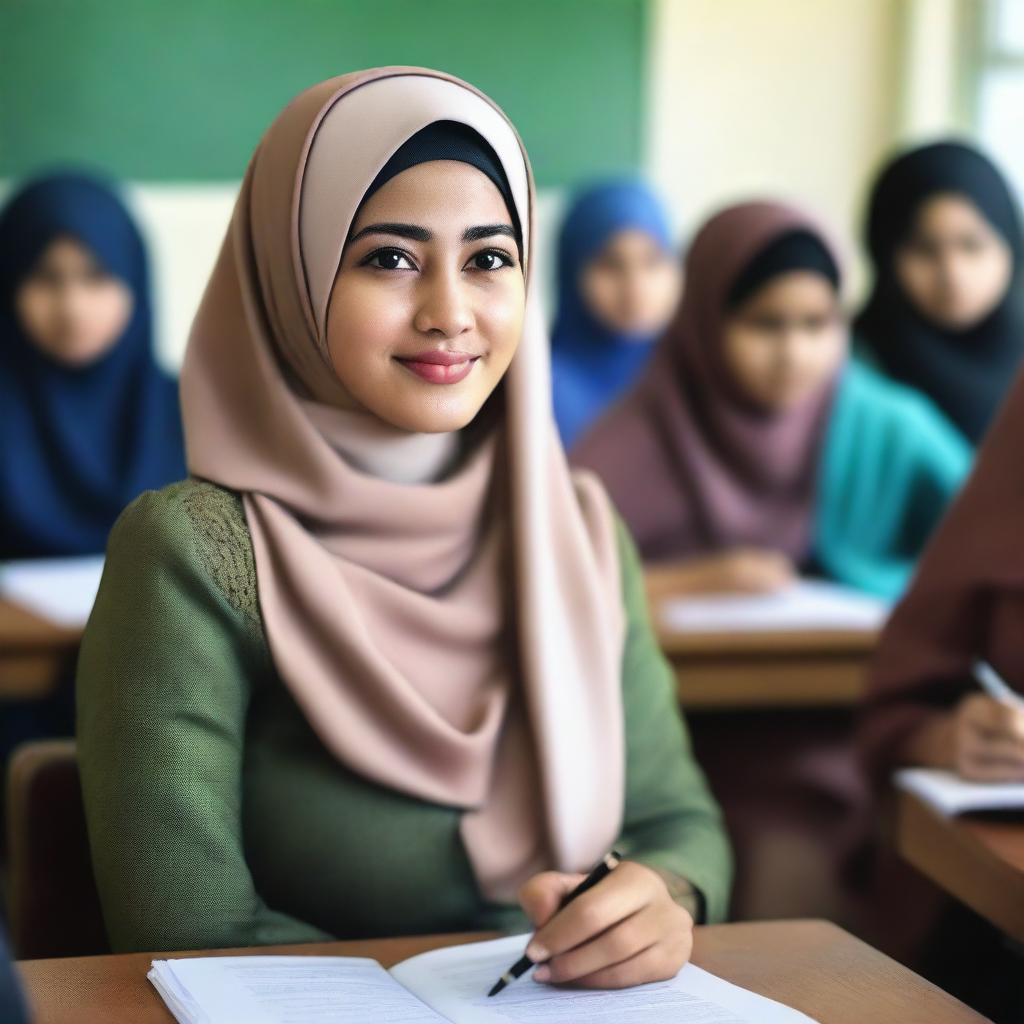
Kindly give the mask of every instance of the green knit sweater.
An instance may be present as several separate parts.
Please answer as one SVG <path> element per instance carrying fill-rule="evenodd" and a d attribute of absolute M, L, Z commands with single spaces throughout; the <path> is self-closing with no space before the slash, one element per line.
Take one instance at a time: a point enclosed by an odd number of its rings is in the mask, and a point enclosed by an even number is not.
<path fill-rule="evenodd" d="M 517 908 L 489 904 L 481 897 L 460 839 L 458 809 L 428 803 L 381 787 L 347 770 L 320 743 L 273 667 L 260 615 L 251 540 L 238 495 L 208 483 L 188 480 L 142 496 L 124 512 L 111 534 L 104 577 L 82 646 L 78 671 L 78 751 L 94 868 L 112 948 L 119 951 L 210 948 L 525 926 Z M 687 879 L 701 892 L 710 921 L 724 917 L 731 874 L 730 855 L 719 814 L 696 764 L 676 705 L 673 680 L 648 623 L 641 572 L 632 543 L 619 531 L 628 634 L 622 671 L 627 758 L 622 850 L 632 858 Z"/>

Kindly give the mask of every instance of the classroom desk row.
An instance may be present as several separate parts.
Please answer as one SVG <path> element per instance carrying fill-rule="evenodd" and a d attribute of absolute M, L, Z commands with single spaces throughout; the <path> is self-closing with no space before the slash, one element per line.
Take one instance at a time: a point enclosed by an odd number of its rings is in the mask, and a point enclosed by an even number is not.
<path fill-rule="evenodd" d="M 815 632 L 775 634 L 673 634 L 662 631 L 659 639 L 677 674 L 681 704 L 690 712 L 785 708 L 853 706 L 860 696 L 866 664 L 877 636 L 869 632 Z M 914 796 L 902 793 L 897 802 L 895 846 L 909 863 L 1016 941 L 1024 943 L 1024 824 L 1019 817 L 988 817 L 942 818 Z M 0 699 L 25 699 L 44 694 L 67 670 L 77 648 L 80 632 L 56 626 L 0 599 Z M 96 961 L 60 961 L 82 974 L 83 986 L 122 984 L 129 960 L 106 958 L 110 973 L 95 977 Z M 731 947 L 725 938 L 733 934 L 745 942 L 759 940 L 767 933 L 705 929 L 702 948 L 711 956 Z M 32 973 L 46 970 L 42 961 L 28 969 L 41 988 L 51 989 Z M 412 948 L 405 945 L 392 962 L 411 954 Z M 387 945 L 381 956 L 392 956 Z"/>
<path fill-rule="evenodd" d="M 822 1024 L 981 1024 L 985 1019 L 934 986 L 832 924 L 816 920 L 707 926 L 696 929 L 693 962 L 720 977 L 800 1010 Z M 146 978 L 153 954 L 121 955 L 21 962 L 18 967 L 38 1024 L 169 1024 L 174 1020 Z M 429 949 L 492 937 L 488 935 L 456 935 L 318 944 L 250 950 L 218 951 L 218 955 L 284 954 L 361 956 L 374 958 L 387 967 Z M 198 952 L 181 954 L 159 954 L 159 958 L 208 955 Z"/>
<path fill-rule="evenodd" d="M 782 633 L 673 633 L 661 629 L 659 639 L 677 674 L 681 704 L 688 710 L 737 710 L 768 707 L 854 706 L 862 691 L 865 665 L 876 643 L 875 632 L 814 631 Z M 29 699 L 44 695 L 67 670 L 77 649 L 82 631 L 56 625 L 8 601 L 0 598 L 0 699 Z"/>
<path fill-rule="evenodd" d="M 0 598 L 0 700 L 31 700 L 49 695 L 57 681 L 66 676 L 77 653 L 82 630 L 57 625 L 8 600 Z"/>

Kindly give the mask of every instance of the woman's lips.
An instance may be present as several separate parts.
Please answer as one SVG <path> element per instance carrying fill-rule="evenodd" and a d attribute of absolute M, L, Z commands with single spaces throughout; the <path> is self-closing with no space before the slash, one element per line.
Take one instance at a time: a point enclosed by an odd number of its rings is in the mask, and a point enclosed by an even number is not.
<path fill-rule="evenodd" d="M 479 357 L 468 353 L 444 351 L 427 351 L 411 357 L 396 357 L 397 361 L 426 382 L 434 384 L 454 384 L 460 382 L 468 375 Z"/>

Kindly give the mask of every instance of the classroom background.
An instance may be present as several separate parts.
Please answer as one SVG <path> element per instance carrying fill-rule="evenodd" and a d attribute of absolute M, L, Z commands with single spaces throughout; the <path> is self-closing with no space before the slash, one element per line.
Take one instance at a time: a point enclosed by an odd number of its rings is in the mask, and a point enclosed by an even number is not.
<path fill-rule="evenodd" d="M 355 69 L 401 64 L 438 68 L 467 80 L 500 104 L 523 137 L 538 184 L 538 262 L 549 324 L 555 311 L 555 239 L 575 190 L 601 180 L 646 179 L 665 200 L 681 252 L 716 210 L 749 199 L 791 201 L 827 224 L 842 264 L 842 303 L 851 313 L 863 303 L 871 276 L 864 240 L 867 191 L 894 153 L 935 139 L 962 138 L 993 158 L 1019 197 L 1024 190 L 1024 0 L 521 0 L 500 6 L 473 0 L 175 0 L 0 0 L 0 201 L 28 178 L 59 167 L 97 172 L 118 184 L 145 234 L 151 263 L 157 357 L 173 376 L 180 371 L 192 322 L 224 238 L 247 162 L 266 127 L 289 99 L 313 83 Z M 827 918 L 899 960 L 919 936 L 903 937 L 894 920 L 916 897 L 899 890 L 907 863 L 891 876 L 871 862 L 879 816 L 857 816 L 817 793 L 807 819 L 828 820 L 829 859 L 843 868 L 819 879 L 803 871 L 798 832 L 771 829 L 795 784 L 787 777 L 776 793 L 767 763 L 793 751 L 808 775 L 828 779 L 830 751 L 841 768 L 834 788 L 868 800 L 853 741 L 870 660 L 894 595 L 849 591 L 832 607 L 816 581 L 779 602 L 792 621 L 812 621 L 798 643 L 755 622 L 747 631 L 652 614 L 655 636 L 674 674 L 697 758 L 726 812 L 749 817 L 749 835 L 733 828 L 734 846 L 757 848 L 733 894 L 740 922 Z M 1024 890 L 1024 864 L 1016 851 L 1012 872 L 981 881 L 981 897 L 937 884 L 985 918 L 984 947 L 997 949 L 981 988 L 1009 962 L 1019 968 L 1024 930 Z M 804 956 L 807 975 L 837 973 L 822 922 L 803 937 L 783 923 L 779 948 L 766 939 L 760 979 L 785 975 L 787 956 Z M 898 798 L 914 809 L 915 851 L 897 850 L 915 871 L 960 826 L 931 817 L 905 792 Z M 81 633 L 51 631 L 48 675 L 68 679 L 62 712 L 70 717 L 71 665 Z M 85 949 L 26 946 L 25 927 L 10 930 L 14 955 L 29 960 Z M 977 849 L 1020 849 L 1019 819 L 1013 833 L 977 835 Z M 941 433 L 918 429 L 918 447 L 941 463 Z M 36 997 L 55 993 L 54 974 L 26 973 Z M 928 492 L 929 512 L 938 515 L 963 479 L 958 468 L 941 500 Z M 890 968 L 865 945 L 872 957 L 861 979 L 866 986 Z M 658 565 L 640 546 L 653 608 Z M 852 429 L 865 450 L 890 452 L 892 432 L 874 444 Z M 897 981 L 906 1004 L 932 990 Z M 87 866 L 79 887 L 95 905 L 91 868 Z M 864 484 L 861 510 L 882 501 Z M 833 267 L 827 233 L 813 239 Z M 968 444 L 957 436 L 957 460 L 969 464 Z M 99 922 L 99 906 L 89 904 L 80 920 Z M 27 901 L 11 917 L 35 923 Z M 716 615 L 705 607 L 698 596 L 687 614 Z M 61 757 L 78 773 L 69 739 Z M 858 900 L 836 897 L 835 878 Z M 975 992 L 949 987 L 973 1005 Z"/>
<path fill-rule="evenodd" d="M 864 280 L 859 224 L 868 183 L 884 157 L 898 147 L 952 133 L 979 141 L 1024 188 L 1024 4 L 1019 0 L 521 0 L 512 5 L 484 5 L 472 0 L 393 0 L 384 7 L 352 0 L 182 0 L 173 4 L 119 0 L 6 0 L 0 11 L 0 197 L 14 180 L 53 165 L 72 164 L 102 170 L 124 181 L 153 251 L 158 351 L 169 369 L 179 366 L 192 317 L 218 250 L 249 153 L 274 113 L 296 92 L 315 81 L 350 69 L 399 63 L 441 68 L 473 82 L 498 101 L 521 131 L 538 179 L 541 251 L 549 251 L 564 198 L 576 183 L 629 172 L 645 173 L 667 198 L 682 239 L 715 208 L 756 194 L 801 199 L 834 225 L 851 261 L 850 303 L 861 297 Z"/>

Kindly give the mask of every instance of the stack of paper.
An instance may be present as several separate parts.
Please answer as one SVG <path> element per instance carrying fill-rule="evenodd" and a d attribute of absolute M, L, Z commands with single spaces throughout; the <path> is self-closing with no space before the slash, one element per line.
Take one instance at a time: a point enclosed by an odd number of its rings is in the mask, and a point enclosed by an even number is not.
<path fill-rule="evenodd" d="M 76 558 L 29 560 L 0 564 L 0 597 L 22 606 L 59 625 L 72 628 L 83 627 L 88 619 L 98 590 L 104 562 L 103 556 L 85 556 Z"/>
<path fill-rule="evenodd" d="M 898 771 L 895 776 L 895 783 L 897 787 L 915 794 L 943 815 L 950 816 L 975 811 L 998 810 L 1024 810 L 1024 783 L 978 783 L 965 780 L 951 772 L 935 769 L 909 768 Z"/>
<path fill-rule="evenodd" d="M 529 935 L 432 951 L 404 961 L 389 972 L 373 960 L 335 957 L 218 957 L 154 961 L 149 977 L 180 1024 L 315 1024 L 319 1022 L 373 1022 L 377 1024 L 530 1024 L 584 1022 L 601 1024 L 815 1024 L 808 1016 L 727 982 L 689 964 L 672 981 L 616 991 L 558 989 L 523 978 L 489 1000 L 486 994 L 493 983 L 523 952 Z"/>
<path fill-rule="evenodd" d="M 872 632 L 882 627 L 892 607 L 886 601 L 839 585 L 820 581 L 802 580 L 778 592 L 760 595 L 728 594 L 673 599 L 665 602 L 661 610 L 662 623 L 669 630 L 694 633 L 717 632 L 779 632 L 823 630 Z"/>

